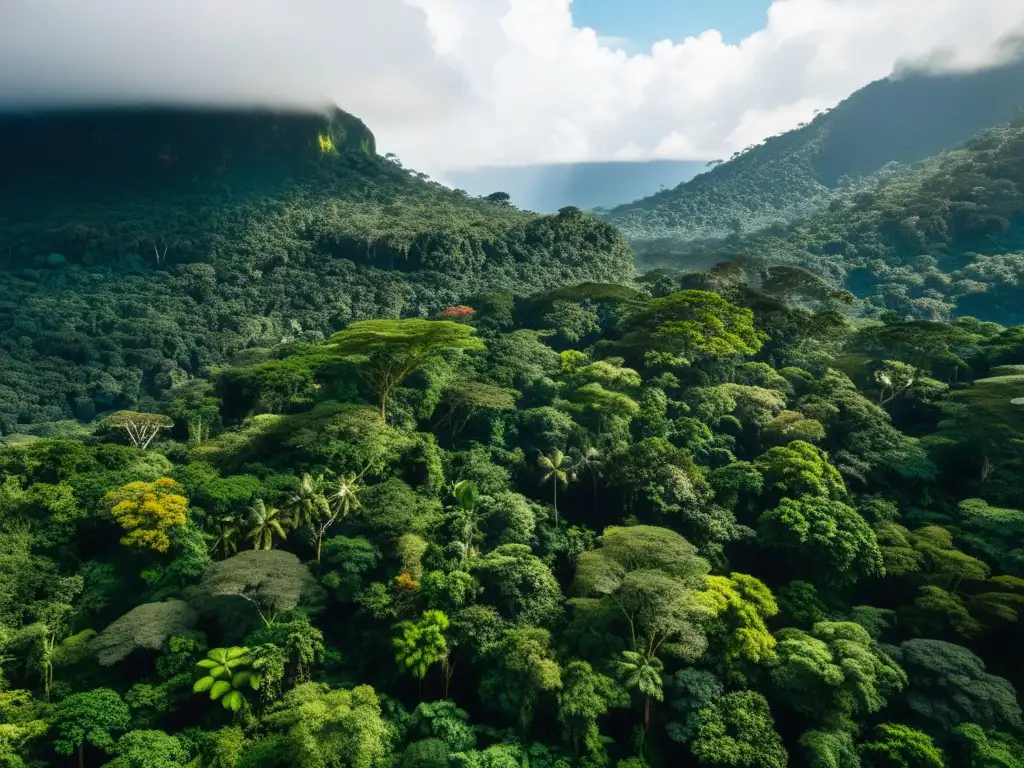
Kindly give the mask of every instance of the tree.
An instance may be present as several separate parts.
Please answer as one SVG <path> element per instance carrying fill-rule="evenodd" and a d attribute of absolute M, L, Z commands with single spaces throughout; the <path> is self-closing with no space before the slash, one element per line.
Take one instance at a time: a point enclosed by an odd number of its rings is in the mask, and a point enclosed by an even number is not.
<path fill-rule="evenodd" d="M 727 693 L 699 711 L 696 716 L 696 733 L 691 744 L 691 752 L 703 765 L 743 768 L 783 768 L 788 765 L 788 754 L 777 731 L 766 699 L 756 691 L 744 690 Z"/>
<path fill-rule="evenodd" d="M 975 723 L 966 723 L 952 729 L 956 745 L 951 749 L 969 768 L 1024 768 L 1024 741 L 1011 734 L 991 729 L 986 731 Z"/>
<path fill-rule="evenodd" d="M 776 642 L 765 622 L 778 613 L 778 606 L 769 588 L 759 580 L 746 574 L 734 573 L 727 576 L 707 576 L 708 589 L 701 597 L 709 603 L 715 617 L 709 624 L 709 639 L 718 639 L 722 644 L 721 660 L 726 672 L 731 676 L 742 680 L 744 676 L 738 666 L 743 663 L 768 663 L 773 661 Z"/>
<path fill-rule="evenodd" d="M 767 336 L 754 328 L 753 313 L 748 309 L 734 306 L 717 294 L 699 290 L 684 290 L 650 301 L 645 308 L 628 319 L 626 333 L 620 343 L 628 347 L 637 347 L 649 350 L 647 357 L 650 361 L 671 366 L 685 366 L 710 357 L 727 357 L 737 355 L 754 355 L 761 347 Z"/>
<path fill-rule="evenodd" d="M 626 689 L 638 691 L 643 698 L 643 712 L 644 734 L 649 732 L 650 722 L 651 700 L 664 701 L 662 677 L 664 663 L 651 652 L 645 649 L 644 651 L 623 651 L 620 659 L 615 662 L 616 673 Z"/>
<path fill-rule="evenodd" d="M 326 494 L 326 482 L 322 475 L 314 476 L 304 472 L 300 477 L 299 486 L 289 496 L 286 502 L 285 509 L 292 516 L 291 527 L 298 528 L 305 525 L 311 527 L 319 520 L 330 515 L 330 507 Z"/>
<path fill-rule="evenodd" d="M 183 600 L 172 599 L 162 602 L 147 603 L 138 606 L 116 620 L 92 640 L 91 647 L 101 665 L 108 666 L 123 660 L 136 649 L 143 648 L 155 651 L 161 650 L 170 637 L 194 626 L 198 614 Z"/>
<path fill-rule="evenodd" d="M 299 516 L 306 517 L 310 515 L 308 524 L 312 529 L 316 538 L 316 562 L 320 563 L 323 544 L 327 533 L 339 519 L 347 517 L 349 513 L 360 507 L 358 493 L 360 489 L 358 476 L 348 475 L 338 478 L 330 485 L 321 480 L 311 490 L 305 480 L 310 477 L 304 474 L 302 487 L 296 497 L 297 501 L 296 506 Z"/>
<path fill-rule="evenodd" d="M 169 417 L 159 414 L 143 413 L 125 410 L 116 412 L 105 418 L 103 424 L 109 428 L 123 430 L 133 446 L 142 450 L 146 450 L 162 429 L 171 429 L 175 424 Z"/>
<path fill-rule="evenodd" d="M 709 563 L 698 555 L 695 547 L 675 531 L 649 526 L 608 527 L 600 539 L 598 548 L 581 554 L 578 559 L 573 591 L 581 597 L 573 601 L 579 614 L 614 618 L 625 623 L 630 650 L 650 659 L 662 652 L 687 660 L 697 659 L 707 646 L 702 624 L 712 613 L 710 606 L 699 595 L 707 588 L 704 578 L 710 569 Z"/>
<path fill-rule="evenodd" d="M 424 612 L 419 621 L 415 622 L 405 621 L 398 624 L 395 628 L 398 634 L 392 641 L 396 651 L 396 662 L 401 669 L 410 672 L 422 682 L 429 668 L 439 661 L 443 666 L 447 667 L 448 646 L 445 633 L 449 625 L 449 618 L 440 610 L 429 610 Z"/>
<path fill-rule="evenodd" d="M 429 360 L 447 350 L 484 350 L 483 342 L 473 337 L 475 329 L 466 324 L 444 320 L 435 321 L 412 318 L 403 320 L 367 320 L 354 322 L 331 337 L 329 344 L 338 354 L 359 359 L 364 377 L 377 394 L 381 419 L 386 420 L 387 399 L 392 390 Z"/>
<path fill-rule="evenodd" d="M 2 690 L 0 696 L 0 763 L 7 768 L 26 768 L 30 763 L 23 758 L 31 742 L 46 736 L 51 727 L 50 716 L 50 706 L 36 699 L 28 690 Z"/>
<path fill-rule="evenodd" d="M 204 534 L 205 538 L 210 542 L 210 550 L 212 554 L 217 555 L 224 559 L 238 552 L 238 540 L 241 533 L 233 517 L 222 517 L 214 521 L 213 532 Z"/>
<path fill-rule="evenodd" d="M 532 721 L 535 708 L 542 695 L 559 690 L 562 685 L 560 668 L 554 657 L 550 634 L 545 630 L 533 627 L 510 629 L 501 638 L 485 647 L 482 654 L 489 667 L 481 680 L 480 693 L 485 704 L 517 719 L 518 724 L 524 733 Z"/>
<path fill-rule="evenodd" d="M 216 398 L 209 396 L 211 386 L 207 381 L 193 380 L 175 390 L 168 412 L 171 417 L 185 422 L 190 442 L 197 447 L 210 437 L 212 427 L 220 421 L 220 403 Z"/>
<path fill-rule="evenodd" d="M 551 482 L 553 487 L 553 504 L 555 516 L 555 526 L 558 527 L 557 489 L 560 483 L 565 488 L 569 481 L 575 479 L 575 469 L 570 458 L 560 450 L 555 450 L 552 455 L 541 455 L 538 459 L 538 465 L 543 471 L 542 483 Z"/>
<path fill-rule="evenodd" d="M 875 533 L 857 511 L 842 502 L 805 494 L 798 499 L 783 498 L 776 507 L 763 513 L 758 520 L 759 539 L 767 547 L 778 549 L 786 553 L 800 553 L 798 570 L 803 571 L 810 581 L 840 584 L 855 582 L 859 577 L 884 575 L 883 558 Z"/>
<path fill-rule="evenodd" d="M 808 495 L 843 501 L 847 495 L 842 477 L 836 468 L 829 463 L 827 453 L 805 441 L 795 440 L 785 445 L 773 447 L 758 456 L 754 463 L 765 479 L 764 490 L 773 492 L 773 498 L 789 497 L 793 498 Z"/>
<path fill-rule="evenodd" d="M 623 706 L 627 700 L 621 688 L 610 678 L 595 672 L 587 661 L 573 660 L 563 668 L 561 690 L 558 695 L 558 717 L 572 746 L 574 768 L 579 767 L 584 747 L 593 760 L 604 760 L 605 748 L 598 726 L 598 719 L 614 707 Z"/>
<path fill-rule="evenodd" d="M 520 626 L 551 626 L 561 619 L 563 614 L 563 598 L 560 586 L 548 566 L 534 554 L 528 545 L 506 544 L 498 547 L 472 562 L 470 569 L 472 575 L 478 579 L 483 591 L 482 600 L 496 606 L 506 619 Z"/>
<path fill-rule="evenodd" d="M 326 684 L 307 682 L 299 685 L 284 694 L 281 700 L 273 704 L 263 721 L 267 727 L 279 730 L 286 734 L 283 753 L 291 764 L 302 766 L 322 766 L 326 768 L 384 768 L 391 765 L 390 744 L 392 732 L 387 721 L 382 716 L 380 700 L 372 687 L 363 684 L 352 689 L 332 689 Z"/>
<path fill-rule="evenodd" d="M 202 674 L 193 685 L 193 693 L 208 693 L 211 700 L 220 700 L 223 707 L 232 711 L 238 711 L 245 702 L 244 689 L 258 690 L 261 680 L 261 675 L 252 669 L 253 659 L 249 649 L 244 647 L 233 647 L 229 648 L 215 648 L 208 651 L 206 657 L 195 664 Z"/>
<path fill-rule="evenodd" d="M 117 757 L 105 765 L 105 768 L 179 768 L 188 764 L 190 756 L 188 751 L 177 737 L 160 730 L 135 730 L 127 733 L 119 738 L 113 750 Z"/>
<path fill-rule="evenodd" d="M 182 494 L 184 489 L 171 478 L 161 478 L 153 482 L 131 482 L 107 494 L 103 500 L 115 521 L 128 532 L 120 540 L 123 545 L 153 549 L 160 552 L 167 552 L 171 543 L 168 533 L 187 523 L 188 501 Z"/>
<path fill-rule="evenodd" d="M 88 744 L 109 753 L 115 745 L 113 733 L 127 729 L 131 722 L 131 713 L 127 705 L 116 692 L 108 688 L 97 688 L 90 691 L 71 694 L 60 701 L 54 708 L 54 719 L 57 735 L 53 742 L 54 751 L 62 755 L 72 755 L 77 749 L 79 768 L 84 768 L 84 747 Z"/>
<path fill-rule="evenodd" d="M 262 499 L 256 499 L 249 509 L 249 529 L 247 536 L 257 550 L 270 550 L 273 546 L 275 539 L 284 539 L 288 536 L 284 526 L 288 524 L 283 518 L 282 511 L 272 506 L 268 507 Z"/>
<path fill-rule="evenodd" d="M 900 666 L 876 644 L 864 628 L 851 622 L 823 622 L 815 623 L 810 633 L 794 628 L 784 628 L 777 633 L 777 661 L 771 671 L 772 681 L 786 694 L 793 709 L 809 718 L 837 727 L 846 727 L 854 715 L 876 712 L 886 704 L 889 698 L 907 685 L 907 678 Z"/>
<path fill-rule="evenodd" d="M 930 736 L 901 724 L 883 723 L 875 727 L 876 740 L 861 744 L 860 749 L 862 755 L 870 766 L 881 768 L 944 768 L 945 765 L 941 751 L 934 745 Z"/>
<path fill-rule="evenodd" d="M 962 723 L 975 723 L 984 728 L 995 728 L 1011 732 L 1020 729 L 1024 723 L 1014 688 L 1006 679 L 986 672 L 983 661 L 968 649 L 954 644 L 932 639 L 907 640 L 892 652 L 893 657 L 906 671 L 910 684 L 903 697 L 906 704 L 923 726 L 945 732 Z"/>
<path fill-rule="evenodd" d="M 267 627 L 272 625 L 280 613 L 294 609 L 313 582 L 308 570 L 293 554 L 279 550 L 246 550 L 228 559 L 211 564 L 202 577 L 201 588 L 206 595 L 215 598 L 238 598 L 251 604 Z"/>

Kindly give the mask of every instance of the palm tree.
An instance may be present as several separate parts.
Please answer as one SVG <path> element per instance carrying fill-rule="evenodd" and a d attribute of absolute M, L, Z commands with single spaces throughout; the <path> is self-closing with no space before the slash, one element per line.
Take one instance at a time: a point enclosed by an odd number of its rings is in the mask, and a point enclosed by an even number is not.
<path fill-rule="evenodd" d="M 314 476 L 305 473 L 301 476 L 298 489 L 290 496 L 286 503 L 286 508 L 292 519 L 291 524 L 295 529 L 305 525 L 312 527 L 317 520 L 329 516 L 329 505 L 324 493 L 325 482 L 322 475 Z"/>
<path fill-rule="evenodd" d="M 210 550 L 215 556 L 219 555 L 223 560 L 238 552 L 238 539 L 240 531 L 233 517 L 224 517 L 219 519 L 212 534 L 206 534 L 207 540 L 211 541 Z"/>
<path fill-rule="evenodd" d="M 557 489 L 559 484 L 567 486 L 568 482 L 575 480 L 575 469 L 566 455 L 560 450 L 556 449 L 551 456 L 542 454 L 538 460 L 538 464 L 544 472 L 541 483 L 552 481 L 554 490 L 553 501 L 556 529 L 558 528 L 559 522 L 557 503 Z"/>
<path fill-rule="evenodd" d="M 320 564 L 322 545 L 327 532 L 337 520 L 345 517 L 351 512 L 361 507 L 358 497 L 358 476 L 345 476 L 338 479 L 329 487 L 326 495 L 322 497 L 325 503 L 316 502 L 314 508 L 318 511 L 315 517 L 307 523 L 316 536 L 316 562 Z"/>
<path fill-rule="evenodd" d="M 576 466 L 580 472 L 586 472 L 591 475 L 593 486 L 594 502 L 596 507 L 598 500 L 598 490 L 597 479 L 602 476 L 601 472 L 604 462 L 601 452 L 596 448 L 592 446 L 587 448 L 586 452 L 580 458 Z"/>
<path fill-rule="evenodd" d="M 348 475 L 339 478 L 331 484 L 328 490 L 327 499 L 330 510 L 340 518 L 346 517 L 349 513 L 359 509 L 360 505 L 358 494 L 361 489 L 359 485 L 359 476 Z"/>
<path fill-rule="evenodd" d="M 275 539 L 285 539 L 287 534 L 284 526 L 289 523 L 278 508 L 272 506 L 268 507 L 261 499 L 257 499 L 249 509 L 250 515 L 250 528 L 247 538 L 253 542 L 255 549 L 267 550 L 271 549 Z"/>
<path fill-rule="evenodd" d="M 622 651 L 622 659 L 616 663 L 616 671 L 620 680 L 628 690 L 637 689 L 644 697 L 644 733 L 649 732 L 650 716 L 650 702 L 652 698 L 658 701 L 663 701 L 663 691 L 662 672 L 664 665 L 662 661 L 652 654 L 645 651 Z"/>

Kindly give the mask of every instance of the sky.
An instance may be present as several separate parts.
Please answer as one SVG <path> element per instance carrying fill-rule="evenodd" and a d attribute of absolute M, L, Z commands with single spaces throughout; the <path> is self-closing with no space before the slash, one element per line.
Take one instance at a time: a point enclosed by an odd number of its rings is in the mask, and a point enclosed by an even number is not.
<path fill-rule="evenodd" d="M 718 158 L 790 127 L 909 62 L 927 62 L 928 67 L 965 69 L 997 62 L 1009 49 L 994 44 L 1024 28 L 1024 0 L 753 0 L 458 0 L 0 0 L 0 107 L 127 103 L 249 104 L 291 106 L 334 103 L 365 120 L 377 137 L 380 151 L 396 153 L 406 165 L 444 180 L 444 172 L 473 167 L 590 161 Z"/>
<path fill-rule="evenodd" d="M 597 32 L 599 41 L 611 47 L 618 47 L 631 53 L 642 52 L 658 41 L 668 39 L 679 41 L 691 36 L 696 37 L 710 28 L 719 31 L 726 43 L 737 44 L 764 26 L 771 0 L 614 0 L 575 0 L 572 7 L 573 22 L 578 27 L 589 27 Z"/>

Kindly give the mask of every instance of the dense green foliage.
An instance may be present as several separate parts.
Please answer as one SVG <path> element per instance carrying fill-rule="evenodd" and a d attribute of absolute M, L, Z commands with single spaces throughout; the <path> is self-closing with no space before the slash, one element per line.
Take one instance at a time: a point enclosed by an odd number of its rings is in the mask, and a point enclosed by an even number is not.
<path fill-rule="evenodd" d="M 479 201 L 451 205 L 506 238 L 519 226 L 547 228 L 536 250 L 523 242 L 493 265 L 385 269 L 318 252 L 319 265 L 349 264 L 344 292 L 305 255 L 246 239 L 198 248 L 177 274 L 149 266 L 128 279 L 116 264 L 53 265 L 4 333 L 14 352 L 0 376 L 32 376 L 7 390 L 6 443 L 0 447 L 0 764 L 188 768 L 502 768 L 837 767 L 1020 768 L 1024 751 L 1020 650 L 1024 638 L 1024 330 L 962 316 L 946 322 L 863 317 L 854 298 L 801 268 L 735 259 L 700 274 L 651 273 L 633 282 L 624 245 L 612 231 L 572 210 L 544 220 Z M 408 185 L 391 211 L 399 228 L 417 199 L 435 217 L 447 195 L 346 145 L 342 135 L 319 133 L 309 161 L 376 169 L 382 186 L 364 196 L 295 200 L 245 226 L 317 218 L 337 204 L 339 228 L 363 226 L 373 195 Z M 1017 173 L 1019 128 L 998 129 L 942 172 L 982 192 L 1001 183 L 994 174 L 966 177 L 972 162 Z M 103 292 L 130 279 L 151 322 L 191 337 L 185 347 L 141 333 L 140 315 L 92 321 L 88 284 Z M 39 390 L 58 359 L 63 370 L 109 378 L 107 399 L 45 400 Z M 264 319 L 289 317 L 277 300 L 307 305 L 317 331 L 235 336 L 257 305 Z M 245 267 L 295 256 L 295 286 L 255 277 Z M 422 295 L 423 307 L 375 300 L 391 279 Z M 192 268 L 222 275 L 193 297 L 174 282 Z M 981 203 L 935 214 L 960 223 L 989 215 Z M 414 258 L 461 258 L 451 242 L 426 247 Z M 889 220 L 864 214 L 859 248 Z M 36 350 L 42 339 L 85 344 L 81 357 L 65 347 Z M 83 323 L 76 336 L 53 318 Z M 329 190 L 344 173 L 318 176 Z M 926 195 L 924 181 L 898 194 Z M 21 226 L 24 238 L 53 235 Z"/>
<path fill-rule="evenodd" d="M 0 434 L 33 433 L 33 425 L 124 409 L 147 410 L 149 401 L 194 376 L 208 376 L 246 349 L 250 365 L 266 361 L 259 351 L 288 340 L 320 341 L 357 319 L 432 315 L 468 296 L 502 291 L 518 295 L 589 280 L 622 282 L 632 278 L 633 258 L 627 243 L 614 229 L 571 208 L 543 217 L 448 190 L 373 153 L 373 136 L 357 120 L 337 111 L 325 117 L 129 112 L 91 118 L 0 119 L 0 143 L 11 174 L 0 191 Z M 258 372 L 285 387 L 301 386 L 302 372 L 279 365 Z M 322 153 L 317 138 L 333 131 L 333 151 Z M 92 151 L 56 137 L 82 136 Z"/>
<path fill-rule="evenodd" d="M 450 314 L 462 319 L 356 321 L 320 344 L 294 343 L 178 385 L 132 422 L 170 424 L 145 445 L 103 416 L 75 434 L 26 440 L 0 450 L 0 644 L 0 755 L 12 767 L 73 756 L 84 764 L 224 766 L 589 766 L 1018 766 L 1024 725 L 1016 691 L 1024 682 L 1018 658 L 1024 602 L 1024 491 L 1017 481 L 1023 462 L 1024 335 L 988 323 L 852 323 L 836 311 L 845 299 L 804 274 L 778 272 L 758 288 L 740 284 L 739 271 L 719 294 L 648 281 L 645 292 L 593 283 Z M 783 299 L 814 294 L 819 310 L 788 306 Z"/>

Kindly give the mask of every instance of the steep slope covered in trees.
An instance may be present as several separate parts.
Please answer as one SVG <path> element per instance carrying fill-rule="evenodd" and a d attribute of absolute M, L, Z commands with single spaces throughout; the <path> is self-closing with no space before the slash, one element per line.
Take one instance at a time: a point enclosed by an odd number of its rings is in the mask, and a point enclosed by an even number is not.
<path fill-rule="evenodd" d="M 961 314 L 1010 325 L 1024 322 L 1024 118 L 1012 123 L 984 131 L 959 149 L 934 157 L 901 179 L 832 204 L 826 212 L 785 229 L 777 228 L 746 238 L 733 238 L 711 244 L 695 244 L 661 257 L 669 264 L 708 263 L 725 260 L 748 259 L 805 266 L 867 301 L 865 306 L 874 312 L 891 311 L 900 316 L 942 321 Z"/>
<path fill-rule="evenodd" d="M 772 138 L 680 186 L 604 212 L 604 218 L 618 227 L 640 248 L 673 242 L 721 237 L 740 232 L 750 232 L 813 214 L 827 206 L 829 202 L 857 190 L 864 184 L 897 174 L 900 168 L 961 144 L 978 131 L 1012 119 L 1024 104 L 1024 61 L 1002 67 L 965 75 L 936 75 L 909 73 L 870 84 L 801 128 Z"/>
<path fill-rule="evenodd" d="M 23 429 L 26 424 L 70 418 L 90 419 L 95 413 L 129 405 L 229 360 L 234 352 L 293 339 L 320 340 L 350 321 L 369 316 L 427 316 L 474 293 L 505 289 L 515 293 L 590 280 L 630 280 L 633 256 L 626 242 L 609 226 L 569 209 L 545 218 L 455 193 L 376 155 L 373 136 L 360 121 L 339 111 L 320 114 L 163 110 L 123 111 L 9 116 L 0 120 L 4 172 L 0 197 L 0 435 Z"/>

